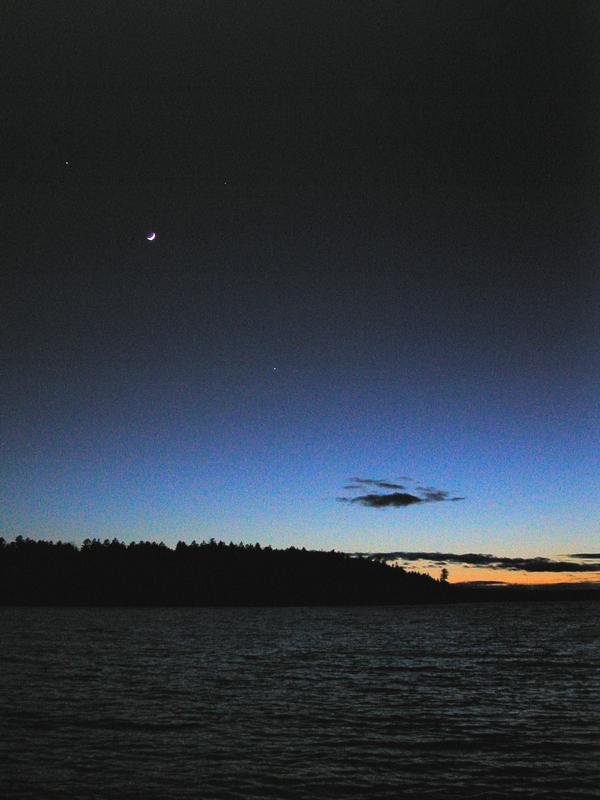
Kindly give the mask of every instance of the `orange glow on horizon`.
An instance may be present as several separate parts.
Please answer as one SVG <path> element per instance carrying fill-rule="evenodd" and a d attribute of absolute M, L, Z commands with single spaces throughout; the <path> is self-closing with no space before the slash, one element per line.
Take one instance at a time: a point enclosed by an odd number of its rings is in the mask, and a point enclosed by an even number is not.
<path fill-rule="evenodd" d="M 534 585 L 574 583 L 600 582 L 600 572 L 529 572 L 521 570 L 495 569 L 489 567 L 467 566 L 449 563 L 446 567 L 449 573 L 448 582 L 453 583 L 481 581 L 500 582 L 508 584 Z M 437 579 L 440 575 L 441 567 L 431 567 L 415 563 L 415 565 L 405 565 L 406 569 L 426 573 Z"/>

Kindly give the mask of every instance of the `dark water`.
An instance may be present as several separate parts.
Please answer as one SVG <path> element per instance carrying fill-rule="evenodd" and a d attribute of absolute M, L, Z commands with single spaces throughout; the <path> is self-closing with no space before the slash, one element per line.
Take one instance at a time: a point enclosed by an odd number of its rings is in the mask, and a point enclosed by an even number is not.
<path fill-rule="evenodd" d="M 600 629 L 598 604 L 571 603 L 443 607 L 270 609 L 0 609 L 0 798 L 161 798 L 300 798 L 497 797 L 600 797 Z"/>

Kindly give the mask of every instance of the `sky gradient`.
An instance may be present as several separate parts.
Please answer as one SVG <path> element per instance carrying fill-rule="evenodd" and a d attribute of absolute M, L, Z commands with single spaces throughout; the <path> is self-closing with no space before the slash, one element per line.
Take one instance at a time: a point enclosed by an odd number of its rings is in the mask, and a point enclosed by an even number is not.
<path fill-rule="evenodd" d="M 164 540 L 220 539 L 339 550 L 480 553 L 528 557 L 599 551 L 598 414 L 600 309 L 598 200 L 600 45 L 598 7 L 588 2 L 238 3 L 177 3 L 167 15 L 163 4 L 12 4 L 9 13 L 5 162 L 8 166 L 3 245 L 2 404 L 1 533 L 81 541 L 87 537 Z M 441 489 L 464 500 L 380 508 L 336 500 L 353 476 Z"/>

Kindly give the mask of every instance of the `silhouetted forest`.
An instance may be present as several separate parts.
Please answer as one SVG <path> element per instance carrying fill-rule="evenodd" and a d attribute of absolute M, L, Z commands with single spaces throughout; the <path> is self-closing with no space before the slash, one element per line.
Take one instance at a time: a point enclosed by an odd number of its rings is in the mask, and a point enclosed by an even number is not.
<path fill-rule="evenodd" d="M 155 542 L 122 543 L 116 540 L 85 540 L 80 549 L 69 543 L 30 540 L 19 537 L 9 544 L 0 538 L 0 602 L 6 604 L 175 605 L 286 605 L 309 604 L 386 604 L 411 601 L 437 601 L 447 588 L 431 577 L 336 552 L 309 551 L 292 547 L 280 550 L 260 546 L 209 541 L 198 544 L 179 542 L 174 549 Z"/>
<path fill-rule="evenodd" d="M 126 544 L 115 540 L 86 539 L 80 549 L 69 543 L 32 540 L 18 536 L 12 543 L 0 538 L 0 604 L 65 605 L 374 605 L 381 604 L 550 599 L 600 599 L 600 591 L 546 590 L 456 587 L 426 575 L 378 561 L 337 552 L 309 551 L 292 547 L 280 550 L 243 543 L 237 544 L 211 540 L 200 544 L 179 542 L 175 548 L 149 541 Z"/>

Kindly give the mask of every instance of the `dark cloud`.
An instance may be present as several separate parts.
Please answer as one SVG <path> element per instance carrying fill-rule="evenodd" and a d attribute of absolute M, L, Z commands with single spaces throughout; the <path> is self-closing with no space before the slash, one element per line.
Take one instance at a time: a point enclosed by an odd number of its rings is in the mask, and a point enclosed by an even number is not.
<path fill-rule="evenodd" d="M 349 499 L 352 504 L 358 503 L 365 506 L 373 508 L 396 507 L 404 507 L 415 504 L 425 502 L 423 499 L 411 494 L 400 492 L 394 492 L 387 494 L 368 494 Z"/>
<path fill-rule="evenodd" d="M 508 586 L 512 585 L 502 581 L 484 580 L 475 580 L 471 581 L 465 581 L 459 582 L 459 585 L 471 587 L 475 588 L 482 587 L 495 587 L 493 586 L 502 587 Z"/>
<path fill-rule="evenodd" d="M 400 560 L 407 562 L 419 560 L 434 561 L 438 564 L 444 563 L 449 564 L 454 563 L 508 570 L 532 572 L 600 572 L 600 562 L 586 563 L 575 563 L 568 561 L 561 561 L 540 557 L 529 558 L 509 557 L 500 557 L 490 554 L 466 553 L 462 554 L 431 552 L 418 551 L 414 552 L 396 551 L 384 553 L 357 553 L 356 555 L 385 561 Z"/>
<path fill-rule="evenodd" d="M 554 561 L 542 558 L 536 558 L 532 559 L 503 559 L 499 566 L 514 570 L 521 570 L 531 572 L 579 572 L 600 571 L 600 563 L 593 563 L 581 564 L 563 561 Z"/>
<path fill-rule="evenodd" d="M 569 558 L 590 559 L 600 559 L 600 553 L 577 553 L 573 554 L 569 554 Z"/>
<path fill-rule="evenodd" d="M 387 493 L 372 492 L 354 497 L 337 497 L 338 501 L 361 505 L 372 508 L 398 508 L 425 503 L 449 501 L 453 502 L 465 499 L 464 497 L 453 496 L 447 491 L 428 486 L 417 485 L 412 493 L 396 490 L 402 490 L 406 488 L 404 484 L 395 483 L 385 479 L 363 478 L 357 476 L 350 478 L 350 482 L 344 488 L 348 490 L 363 490 L 367 487 L 374 487 L 380 489 L 394 490 Z"/>

